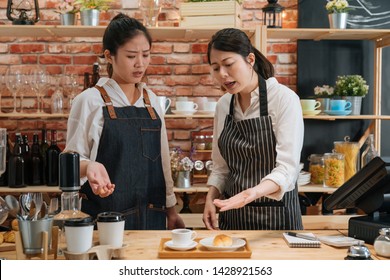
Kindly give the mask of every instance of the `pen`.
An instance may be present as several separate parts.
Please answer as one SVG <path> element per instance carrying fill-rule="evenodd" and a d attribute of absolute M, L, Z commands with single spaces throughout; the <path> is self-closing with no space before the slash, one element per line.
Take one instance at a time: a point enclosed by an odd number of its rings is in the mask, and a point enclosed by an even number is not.
<path fill-rule="evenodd" d="M 319 241 L 318 240 L 317 238 L 313 236 L 309 236 L 304 234 L 292 232 L 286 232 L 287 235 L 293 236 L 299 238 L 315 241 Z"/>

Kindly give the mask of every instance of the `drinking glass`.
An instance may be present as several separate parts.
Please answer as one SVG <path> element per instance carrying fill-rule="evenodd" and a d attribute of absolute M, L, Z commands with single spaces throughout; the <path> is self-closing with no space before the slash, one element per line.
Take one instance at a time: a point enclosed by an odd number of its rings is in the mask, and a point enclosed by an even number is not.
<path fill-rule="evenodd" d="M 148 27 L 157 27 L 158 23 L 158 16 L 161 10 L 161 8 L 162 0 L 142 0 L 142 4 L 141 5 L 144 17 L 144 25 Z"/>
<path fill-rule="evenodd" d="M 19 70 L 13 70 L 9 67 L 7 70 L 5 77 L 6 86 L 8 90 L 12 93 L 14 100 L 14 106 L 13 113 L 17 113 L 16 108 L 17 105 L 16 100 L 17 93 L 19 92 L 23 85 L 23 75 L 21 71 Z"/>
<path fill-rule="evenodd" d="M 67 105 L 68 107 L 69 112 L 70 111 L 73 100 L 75 96 L 76 90 L 78 87 L 78 83 L 76 78 L 75 75 L 71 74 L 70 75 L 66 74 L 61 77 L 60 84 L 63 89 L 64 97 L 68 99 Z"/>
<path fill-rule="evenodd" d="M 30 71 L 30 86 L 36 95 L 37 99 L 37 112 L 42 114 L 43 110 L 43 106 L 42 108 L 43 102 L 43 94 L 48 85 L 48 77 L 45 71 L 40 67 L 37 67 Z"/>
<path fill-rule="evenodd" d="M 22 74 L 21 77 L 21 87 L 19 92 L 20 98 L 20 113 L 24 113 L 23 106 L 24 93 L 28 93 L 29 89 L 30 89 L 29 82 L 29 76 L 25 74 Z"/>
<path fill-rule="evenodd" d="M 6 150 L 7 132 L 6 128 L 0 128 L 0 176 L 5 172 L 6 168 Z"/>

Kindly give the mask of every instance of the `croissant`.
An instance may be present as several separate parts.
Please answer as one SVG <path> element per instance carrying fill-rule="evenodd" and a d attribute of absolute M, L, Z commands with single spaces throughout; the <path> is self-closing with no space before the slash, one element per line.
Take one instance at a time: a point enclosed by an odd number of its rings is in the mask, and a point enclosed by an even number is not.
<path fill-rule="evenodd" d="M 0 232 L 0 243 L 1 245 L 4 241 L 4 237 L 2 232 Z"/>
<path fill-rule="evenodd" d="M 13 219 L 11 223 L 11 226 L 13 230 L 18 231 L 19 231 L 19 226 L 18 221 L 17 219 Z"/>
<path fill-rule="evenodd" d="M 233 239 L 229 236 L 222 234 L 218 235 L 216 235 L 213 241 L 213 246 L 222 247 L 228 247 L 232 246 L 233 242 Z"/>
<path fill-rule="evenodd" d="M 16 236 L 15 231 L 11 230 L 12 231 L 8 231 L 3 234 L 4 236 L 4 241 L 7 242 L 11 243 L 15 243 L 15 240 Z"/>

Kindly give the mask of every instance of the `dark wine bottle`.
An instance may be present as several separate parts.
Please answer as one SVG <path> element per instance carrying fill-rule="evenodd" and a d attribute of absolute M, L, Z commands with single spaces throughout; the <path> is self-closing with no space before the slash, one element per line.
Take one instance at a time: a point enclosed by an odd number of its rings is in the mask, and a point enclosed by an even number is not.
<path fill-rule="evenodd" d="M 28 137 L 27 135 L 23 135 L 22 137 L 22 141 L 21 145 L 22 155 L 24 160 L 25 172 L 25 179 L 24 177 L 25 182 L 27 185 L 31 185 L 31 154 L 30 147 L 28 141 Z"/>
<path fill-rule="evenodd" d="M 44 186 L 47 182 L 47 159 L 46 154 L 47 150 L 49 147 L 49 145 L 47 141 L 47 133 L 46 129 L 42 129 L 42 141 L 40 146 L 40 150 L 42 161 L 42 183 Z"/>
<path fill-rule="evenodd" d="M 30 176 L 31 185 L 35 185 L 34 186 L 43 184 L 42 174 L 43 166 L 43 162 L 42 157 L 40 151 L 40 147 L 38 138 L 38 134 L 35 133 L 33 136 L 33 143 L 31 147 L 31 169 Z"/>
<path fill-rule="evenodd" d="M 85 72 L 84 75 L 83 90 L 85 90 L 89 88 L 90 86 L 90 74 L 87 72 Z"/>
<path fill-rule="evenodd" d="M 100 67 L 98 62 L 96 62 L 93 64 L 92 77 L 90 87 L 94 87 L 97 83 L 100 78 L 100 73 L 99 75 Z"/>
<path fill-rule="evenodd" d="M 14 188 L 18 188 L 27 186 L 26 185 L 24 180 L 25 178 L 25 173 L 24 169 L 25 169 L 23 156 L 22 153 L 22 146 L 21 148 L 22 139 L 20 133 L 18 133 L 14 136 L 16 137 L 15 142 L 14 148 L 9 160 L 9 170 L 8 179 L 9 187 Z"/>
<path fill-rule="evenodd" d="M 0 177 L 0 186 L 8 186 L 8 169 L 9 160 L 11 153 L 11 151 L 9 141 L 9 137 L 7 133 L 6 154 L 6 163 L 5 167 L 6 167 L 5 171 Z"/>
<path fill-rule="evenodd" d="M 57 144 L 57 131 L 55 130 L 51 130 L 51 144 L 47 150 L 46 154 L 47 160 L 47 185 L 50 186 L 58 186 L 59 184 L 59 156 L 61 152 L 61 151 Z"/>

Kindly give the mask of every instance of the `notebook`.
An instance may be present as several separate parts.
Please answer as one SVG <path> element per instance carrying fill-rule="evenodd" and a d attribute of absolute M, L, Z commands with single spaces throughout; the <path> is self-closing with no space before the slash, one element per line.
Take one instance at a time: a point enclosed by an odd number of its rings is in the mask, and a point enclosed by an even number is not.
<path fill-rule="evenodd" d="M 321 242 L 318 240 L 309 240 L 297 237 L 291 236 L 286 233 L 283 233 L 283 237 L 289 247 L 296 248 L 318 248 L 321 246 Z M 315 235 L 311 233 L 302 233 L 302 235 L 306 235 L 308 236 L 315 237 Z"/>

